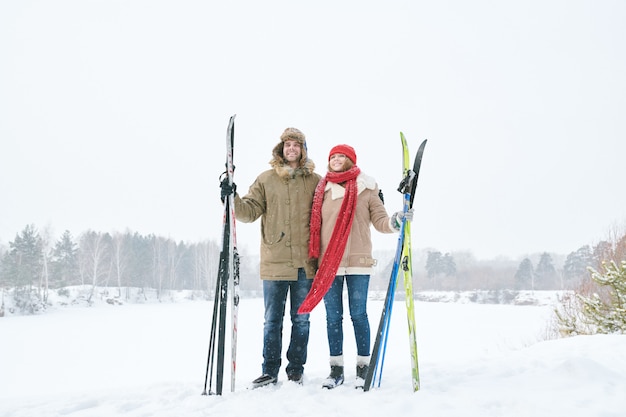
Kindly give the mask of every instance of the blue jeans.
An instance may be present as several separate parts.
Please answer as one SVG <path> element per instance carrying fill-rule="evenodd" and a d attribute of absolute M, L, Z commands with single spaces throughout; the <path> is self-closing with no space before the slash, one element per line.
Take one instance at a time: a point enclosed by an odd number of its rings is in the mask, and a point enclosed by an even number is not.
<path fill-rule="evenodd" d="M 333 283 L 324 298 L 326 310 L 327 330 L 330 356 L 337 356 L 343 354 L 343 290 L 344 278 L 347 285 L 349 309 L 354 331 L 357 348 L 357 354 L 360 356 L 370 356 L 370 328 L 367 313 L 367 306 L 368 288 L 370 275 L 340 275 L 335 277 Z"/>
<path fill-rule="evenodd" d="M 287 374 L 302 373 L 307 359 L 307 349 L 310 325 L 309 314 L 298 314 L 297 311 L 311 288 L 312 280 L 307 278 L 304 269 L 299 268 L 297 281 L 281 281 L 263 280 L 263 290 L 265 310 L 264 323 L 264 336 L 263 355 L 264 361 L 262 366 L 263 374 L 268 374 L 277 377 L 281 364 L 283 321 L 286 305 L 287 293 L 290 297 L 291 337 L 287 355 L 288 364 L 286 368 Z"/>

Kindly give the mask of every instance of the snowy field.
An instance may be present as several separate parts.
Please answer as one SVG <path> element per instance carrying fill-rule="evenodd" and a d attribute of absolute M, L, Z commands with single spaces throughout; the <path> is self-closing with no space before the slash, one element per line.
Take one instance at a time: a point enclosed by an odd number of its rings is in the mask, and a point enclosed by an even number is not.
<path fill-rule="evenodd" d="M 320 387 L 329 370 L 323 307 L 312 313 L 311 339 L 304 386 L 297 386 L 287 381 L 282 368 L 279 385 L 251 391 L 246 386 L 261 373 L 262 299 L 243 299 L 240 306 L 238 368 L 235 392 L 230 392 L 230 372 L 226 376 L 223 396 L 202 396 L 212 304 L 203 301 L 137 305 L 56 308 L 42 315 L 0 318 L 0 417 L 53 416 L 88 417 L 109 416 L 214 416 L 247 417 L 252 415 L 275 416 L 345 416 L 396 415 L 485 417 L 489 416 L 614 417 L 626 415 L 626 336 L 591 336 L 544 341 L 552 307 L 417 302 L 416 307 L 421 384 L 421 390 L 414 394 L 411 389 L 407 331 L 404 302 L 396 302 L 381 387 L 366 393 L 353 388 L 355 348 L 349 320 L 345 325 L 346 383 L 331 392 Z M 373 333 L 378 323 L 381 301 L 371 301 L 369 309 Z M 288 339 L 289 329 L 287 325 L 284 340 Z"/>

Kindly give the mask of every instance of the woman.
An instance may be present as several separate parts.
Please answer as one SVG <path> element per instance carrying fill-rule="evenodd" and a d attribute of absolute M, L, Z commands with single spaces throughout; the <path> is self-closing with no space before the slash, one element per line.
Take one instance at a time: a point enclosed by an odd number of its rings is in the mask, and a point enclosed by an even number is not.
<path fill-rule="evenodd" d="M 343 307 L 342 296 L 344 281 L 347 287 L 349 308 L 357 346 L 356 373 L 356 387 L 362 389 L 369 362 L 370 352 L 370 328 L 366 308 L 371 271 L 376 262 L 372 257 L 371 225 L 381 233 L 399 232 L 403 217 L 412 220 L 412 212 L 404 213 L 400 211 L 389 217 L 384 206 L 374 179 L 362 173 L 356 164 L 357 158 L 354 150 L 350 145 L 341 144 L 332 148 L 329 154 L 328 174 L 318 183 L 314 196 L 311 215 L 309 257 L 321 259 L 311 290 L 299 309 L 299 313 L 309 313 L 323 297 L 326 309 L 327 325 L 331 372 L 322 386 L 331 389 L 344 383 L 343 338 Z"/>

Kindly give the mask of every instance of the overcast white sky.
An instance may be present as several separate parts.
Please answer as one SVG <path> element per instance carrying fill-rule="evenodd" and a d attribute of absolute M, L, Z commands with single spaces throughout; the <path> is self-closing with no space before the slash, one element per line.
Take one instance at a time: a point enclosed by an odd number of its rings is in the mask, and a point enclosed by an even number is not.
<path fill-rule="evenodd" d="M 400 130 L 406 134 L 414 153 L 422 139 L 429 138 L 420 175 L 412 246 L 435 248 L 443 252 L 469 250 L 481 259 L 502 255 L 514 258 L 541 251 L 565 254 L 606 237 L 610 229 L 626 221 L 626 194 L 624 190 L 626 137 L 626 2 L 589 0 L 547 1 L 342 1 L 64 0 L 5 0 L 0 3 L 0 243 L 8 244 L 28 223 L 59 236 L 67 228 L 75 237 L 88 229 L 106 232 L 129 230 L 189 241 L 220 238 L 222 210 L 217 179 L 223 170 L 225 133 L 229 116 L 236 114 L 236 182 L 243 193 L 267 164 L 284 127 L 298 126 L 307 136 L 310 155 L 324 175 L 329 148 L 344 142 L 356 147 L 359 167 L 378 180 L 390 212 L 400 208 L 402 198 L 395 190 L 401 176 Z M 257 251 L 259 224 L 238 224 L 239 245 Z M 377 249 L 395 246 L 395 237 L 378 239 Z"/>

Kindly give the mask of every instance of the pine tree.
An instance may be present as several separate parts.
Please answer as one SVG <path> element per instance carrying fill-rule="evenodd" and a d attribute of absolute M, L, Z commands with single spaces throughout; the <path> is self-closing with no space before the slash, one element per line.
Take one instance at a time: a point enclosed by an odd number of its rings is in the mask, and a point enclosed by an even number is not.
<path fill-rule="evenodd" d="M 565 260 L 563 273 L 565 288 L 573 289 L 577 286 L 588 276 L 588 272 L 587 268 L 591 266 L 593 261 L 593 255 L 589 245 L 585 245 L 574 252 L 570 253 Z"/>
<path fill-rule="evenodd" d="M 429 250 L 425 268 L 427 271 L 427 275 L 430 279 L 439 275 L 452 276 L 456 274 L 457 270 L 456 268 L 456 264 L 453 257 L 449 252 L 444 255 L 438 251 L 430 252 Z"/>
<path fill-rule="evenodd" d="M 453 257 L 450 253 L 446 253 L 441 260 L 441 264 L 440 268 L 443 273 L 447 276 L 452 276 L 456 275 L 457 271 L 456 263 L 455 262 Z"/>
<path fill-rule="evenodd" d="M 534 271 L 532 263 L 529 258 L 524 258 L 521 262 L 516 273 L 514 277 L 517 289 L 523 290 L 524 289 L 529 289 L 534 290 Z"/>
<path fill-rule="evenodd" d="M 442 253 L 438 251 L 430 252 L 429 250 L 425 267 L 427 271 L 427 277 L 432 279 L 438 274 L 440 273 L 440 266 L 442 257 Z"/>
<path fill-rule="evenodd" d="M 613 246 L 610 242 L 606 241 L 601 241 L 595 246 L 594 246 L 592 255 L 593 263 L 592 267 L 597 268 L 601 268 L 603 263 L 607 260 L 613 259 Z"/>
<path fill-rule="evenodd" d="M 592 269 L 592 279 L 600 286 L 600 290 L 590 296 L 579 296 L 583 304 L 583 313 L 589 323 L 595 326 L 597 333 L 607 334 L 612 333 L 626 333 L 626 261 L 623 261 L 619 264 L 613 261 L 602 264 L 604 271 L 602 273 Z"/>
<path fill-rule="evenodd" d="M 535 270 L 535 276 L 534 289 L 553 289 L 558 288 L 558 275 L 553 263 L 552 257 L 547 252 L 541 253 L 540 259 Z"/>
<path fill-rule="evenodd" d="M 52 272 L 51 277 L 51 285 L 58 288 L 71 285 L 75 285 L 79 283 L 78 256 L 78 249 L 77 245 L 73 240 L 70 232 L 67 229 L 56 243 L 52 251 L 51 268 Z"/>
<path fill-rule="evenodd" d="M 42 275 L 43 262 L 42 241 L 38 232 L 33 225 L 27 225 L 21 233 L 16 236 L 14 241 L 9 243 L 9 252 L 3 257 L 2 268 L 3 274 L 10 286 L 14 287 L 14 298 L 15 304 L 18 309 L 32 313 L 41 309 L 44 307 L 41 300 L 38 296 L 38 292 L 34 290 Z"/>

